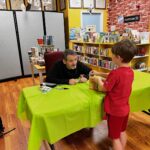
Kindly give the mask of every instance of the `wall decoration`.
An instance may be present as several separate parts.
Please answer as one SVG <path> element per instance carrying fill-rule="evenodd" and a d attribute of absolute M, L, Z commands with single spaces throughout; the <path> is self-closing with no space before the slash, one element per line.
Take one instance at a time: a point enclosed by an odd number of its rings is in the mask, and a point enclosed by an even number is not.
<path fill-rule="evenodd" d="M 42 0 L 42 4 L 44 8 L 44 10 L 55 11 L 57 10 L 56 5 L 56 0 Z"/>
<path fill-rule="evenodd" d="M 29 7 L 31 8 L 26 10 L 41 10 L 41 1 L 39 0 L 28 0 L 28 4 L 32 6 Z"/>
<path fill-rule="evenodd" d="M 83 0 L 83 8 L 94 8 L 94 0 Z"/>
<path fill-rule="evenodd" d="M 26 11 L 26 7 L 25 4 L 22 3 L 21 5 L 21 9 L 24 13 Z"/>
<path fill-rule="evenodd" d="M 124 16 L 120 15 L 122 16 L 118 16 L 118 24 L 123 24 L 124 22 Z"/>
<path fill-rule="evenodd" d="M 14 10 L 21 10 L 21 5 L 25 3 L 24 2 L 23 0 L 10 0 L 11 5 L 11 9 Z"/>
<path fill-rule="evenodd" d="M 95 8 L 98 9 L 106 9 L 106 0 L 95 0 Z"/>
<path fill-rule="evenodd" d="M 0 0 L 0 9 L 6 9 L 6 0 Z"/>
<path fill-rule="evenodd" d="M 70 8 L 82 8 L 82 0 L 69 0 L 69 4 Z"/>

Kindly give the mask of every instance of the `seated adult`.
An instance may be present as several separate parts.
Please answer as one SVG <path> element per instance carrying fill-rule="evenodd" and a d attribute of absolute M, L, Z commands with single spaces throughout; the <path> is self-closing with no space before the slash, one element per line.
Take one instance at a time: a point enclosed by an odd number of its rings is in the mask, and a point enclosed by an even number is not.
<path fill-rule="evenodd" d="M 87 81 L 89 77 L 89 73 L 91 70 L 91 69 L 82 63 L 77 60 L 77 54 L 72 50 L 65 50 L 63 58 L 64 59 L 55 63 L 51 70 L 49 70 L 46 78 L 46 82 L 54 83 L 59 84 L 68 84 L 73 85 L 79 83 L 79 82 L 82 83 Z"/>

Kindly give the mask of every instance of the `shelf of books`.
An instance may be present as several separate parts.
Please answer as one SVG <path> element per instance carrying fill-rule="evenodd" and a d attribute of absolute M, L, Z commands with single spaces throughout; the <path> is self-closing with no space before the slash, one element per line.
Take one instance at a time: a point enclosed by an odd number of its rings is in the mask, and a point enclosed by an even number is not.
<path fill-rule="evenodd" d="M 86 64 L 91 67 L 91 68 L 96 70 L 105 72 L 109 72 L 117 67 L 112 61 L 112 57 L 111 49 L 114 44 L 115 43 L 107 43 L 89 42 L 85 42 L 73 40 L 70 40 L 70 49 L 74 50 L 78 55 L 78 60 Z M 137 54 L 133 59 L 130 64 L 133 69 L 140 71 L 145 71 L 146 73 L 150 67 L 150 43 L 142 44 L 137 44 L 138 49 L 138 53 Z"/>

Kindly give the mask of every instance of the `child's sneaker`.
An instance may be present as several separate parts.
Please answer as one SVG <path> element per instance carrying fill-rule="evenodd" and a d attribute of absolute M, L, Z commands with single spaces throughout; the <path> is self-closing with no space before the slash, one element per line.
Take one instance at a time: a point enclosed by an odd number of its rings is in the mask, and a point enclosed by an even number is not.
<path fill-rule="evenodd" d="M 93 131 L 93 139 L 94 143 L 98 143 L 102 141 L 103 140 L 108 137 L 108 131 L 107 120 L 103 120 L 100 124 L 95 127 Z"/>

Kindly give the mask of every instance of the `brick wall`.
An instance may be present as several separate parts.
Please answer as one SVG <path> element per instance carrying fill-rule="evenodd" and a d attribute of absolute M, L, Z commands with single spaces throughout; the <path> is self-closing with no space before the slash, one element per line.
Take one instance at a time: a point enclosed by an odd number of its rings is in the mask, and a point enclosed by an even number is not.
<path fill-rule="evenodd" d="M 108 0 L 110 1 L 109 3 L 108 14 L 109 12 L 108 25 L 110 31 L 111 24 L 112 25 L 116 25 L 116 29 L 119 31 L 123 31 L 125 28 L 129 28 L 136 29 L 142 32 L 143 31 L 149 31 L 150 25 L 150 0 L 118 0 L 118 3 L 117 0 Z M 120 16 L 121 15 L 125 16 L 140 15 L 140 20 L 141 21 L 128 23 L 118 24 L 118 16 Z"/>

